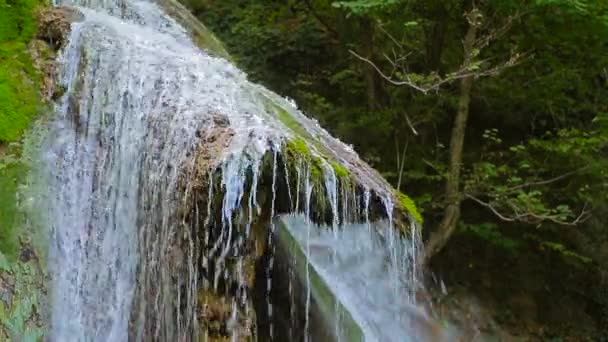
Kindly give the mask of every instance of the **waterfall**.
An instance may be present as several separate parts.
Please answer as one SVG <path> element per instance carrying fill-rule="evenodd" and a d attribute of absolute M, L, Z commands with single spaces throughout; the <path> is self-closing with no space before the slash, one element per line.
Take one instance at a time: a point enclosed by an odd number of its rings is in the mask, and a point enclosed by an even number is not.
<path fill-rule="evenodd" d="M 264 210 L 258 206 L 257 195 L 265 156 L 274 156 L 270 216 L 275 215 L 279 183 L 287 183 L 288 203 L 281 205 L 282 210 L 305 211 L 307 217 L 312 216 L 311 165 L 300 165 L 289 175 L 288 166 L 279 155 L 291 139 L 300 135 L 318 143 L 308 145 L 314 158 L 322 158 L 323 185 L 315 189 L 329 199 L 334 238 L 341 221 L 351 220 L 364 213 L 369 222 L 370 197 L 389 198 L 392 190 L 380 176 L 360 161 L 352 149 L 332 137 L 315 122 L 302 114 L 292 102 L 248 81 L 246 75 L 224 59 L 206 53 L 193 43 L 187 31 L 154 2 L 130 0 L 56 0 L 56 5 L 76 5 L 85 18 L 73 24 L 71 35 L 59 58 L 59 81 L 66 91 L 58 103 L 42 150 L 48 180 L 50 229 L 51 317 L 49 337 L 50 341 L 197 341 L 201 324 L 197 313 L 200 289 L 217 289 L 227 278 L 227 264 L 236 258 L 239 294 L 232 299 L 232 321 L 237 321 L 239 309 L 249 310 L 243 270 L 245 247 L 255 217 Z M 345 166 L 365 189 L 364 195 L 339 184 L 338 176 L 328 162 L 329 157 Z M 198 184 L 202 158 L 208 162 L 204 185 Z M 219 220 L 213 219 L 215 196 L 222 196 Z M 213 269 L 214 279 L 203 285 L 201 269 Z M 204 188 L 203 207 L 197 206 L 197 187 Z M 395 265 L 403 250 L 395 248 L 391 257 Z M 210 140 L 220 147 L 216 153 L 204 144 Z M 389 228 L 391 246 L 395 243 L 392 223 Z M 414 283 L 413 278 L 399 279 L 400 271 L 394 279 Z M 418 239 L 414 238 L 409 242 L 416 246 Z M 217 171 L 222 177 L 214 182 Z M 365 232 L 372 231 L 368 222 Z"/>

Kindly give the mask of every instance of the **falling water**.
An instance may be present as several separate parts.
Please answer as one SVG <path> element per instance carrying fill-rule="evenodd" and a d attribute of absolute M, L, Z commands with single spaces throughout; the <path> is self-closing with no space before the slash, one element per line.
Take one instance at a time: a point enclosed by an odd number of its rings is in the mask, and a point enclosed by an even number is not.
<path fill-rule="evenodd" d="M 198 340 L 197 310 L 200 270 L 212 262 L 216 271 L 210 285 L 216 290 L 224 277 L 227 260 L 236 256 L 241 300 L 232 301 L 233 321 L 239 307 L 247 304 L 243 272 L 242 251 L 254 218 L 260 213 L 257 194 L 264 156 L 273 155 L 271 217 L 275 212 L 279 172 L 285 179 L 291 209 L 306 213 L 305 226 L 311 226 L 313 188 L 310 165 L 300 160 L 292 177 L 298 182 L 291 189 L 287 165 L 278 168 L 279 152 L 296 134 L 318 142 L 309 146 L 315 158 L 322 158 L 325 195 L 330 203 L 333 239 L 337 239 L 341 204 L 342 222 L 357 217 L 356 210 L 364 210 L 367 234 L 372 234 L 369 212 L 371 195 L 386 198 L 392 193 L 387 183 L 374 171 L 360 161 L 352 149 L 333 138 L 314 121 L 300 113 L 293 103 L 247 80 L 245 75 L 226 60 L 209 55 L 194 44 L 187 31 L 153 2 L 132 0 L 56 0 L 56 4 L 79 6 L 84 20 L 73 24 L 67 45 L 61 52 L 59 82 L 67 90 L 56 106 L 56 114 L 43 148 L 50 193 L 49 213 L 52 236 L 50 250 L 52 283 L 50 341 L 137 341 L 148 340 L 187 341 Z M 208 148 L 204 144 L 214 132 L 224 130 L 229 137 L 207 165 L 204 208 L 192 203 L 195 179 L 200 171 L 196 156 Z M 341 188 L 335 172 L 325 158 L 331 158 L 345 166 L 365 189 L 363 208 L 352 188 Z M 411 239 L 412 248 L 406 248 L 395 240 L 391 222 L 380 230 L 389 235 L 392 264 L 412 259 L 418 238 Z M 219 221 L 213 219 L 212 199 L 223 195 Z M 352 236 L 343 242 L 345 249 L 351 239 L 365 239 L 354 225 Z M 201 244 L 210 246 L 202 259 L 199 254 Z M 220 184 L 214 183 L 214 169 L 221 174 Z M 247 219 L 234 220 L 247 207 Z M 290 125 L 280 119 L 279 115 L 289 115 Z M 307 293 L 306 318 L 310 307 L 310 293 Z M 186 222 L 189 211 L 197 222 Z M 336 247 L 333 252 L 338 258 L 343 251 Z M 360 248 L 372 248 L 375 239 Z M 369 325 L 375 327 L 385 323 L 380 320 Z M 197 221 L 200 212 L 204 212 L 204 220 Z M 293 121 L 302 129 L 294 132 Z M 310 239 L 330 239 L 316 235 Z M 311 264 L 320 262 L 311 256 Z M 309 335 L 307 322 L 304 335 Z"/>
<path fill-rule="evenodd" d="M 375 228 L 371 235 L 366 224 L 350 224 L 342 227 L 336 232 L 328 227 L 311 226 L 303 216 L 291 215 L 281 218 L 282 225 L 290 233 L 320 279 L 330 289 L 336 301 L 332 304 L 327 302 L 318 305 L 326 305 L 326 319 L 334 324 L 327 328 L 336 330 L 337 339 L 344 338 L 349 341 L 355 341 L 356 334 L 348 330 L 348 323 L 341 321 L 352 319 L 361 330 L 364 341 L 384 341 L 391 342 L 424 341 L 431 337 L 432 331 L 425 330 L 423 326 L 427 314 L 412 301 L 404 299 L 404 295 L 416 290 L 417 284 L 410 281 L 395 281 L 394 273 L 403 280 L 409 276 L 412 269 L 410 243 L 407 239 L 395 239 L 391 248 L 387 239 L 391 232 L 387 221 L 374 223 Z M 311 282 L 310 270 L 306 268 L 301 280 L 305 281 L 308 292 L 312 288 L 320 292 Z M 318 294 L 316 300 L 321 302 L 330 300 L 326 295 Z M 350 318 L 339 313 L 345 312 Z"/>

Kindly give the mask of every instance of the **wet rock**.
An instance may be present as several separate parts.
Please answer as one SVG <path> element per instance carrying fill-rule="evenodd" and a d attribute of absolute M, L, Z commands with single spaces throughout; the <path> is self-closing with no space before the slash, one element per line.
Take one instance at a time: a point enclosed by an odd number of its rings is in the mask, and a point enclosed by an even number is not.
<path fill-rule="evenodd" d="M 217 114 L 212 116 L 212 125 L 203 131 L 197 131 L 197 136 L 201 139 L 197 153 L 197 173 L 204 177 L 199 177 L 198 181 L 202 182 L 207 173 L 217 166 L 219 157 L 221 157 L 230 144 L 235 133 L 229 126 L 229 122 L 227 117 L 222 115 Z"/>
<path fill-rule="evenodd" d="M 40 94 L 43 100 L 47 101 L 55 98 L 56 97 L 55 93 L 58 88 L 56 82 L 56 70 L 55 53 L 48 44 L 47 42 L 35 39 L 29 44 L 29 53 L 32 58 L 33 64 L 35 68 L 41 76 L 40 83 Z"/>
<path fill-rule="evenodd" d="M 221 296 L 211 291 L 207 290 L 202 292 L 199 300 L 201 300 L 199 316 L 199 320 L 202 326 L 202 330 L 206 336 L 208 341 L 249 341 L 252 335 L 254 318 L 252 309 L 247 312 L 238 312 L 235 316 L 233 312 L 231 299 Z"/>
<path fill-rule="evenodd" d="M 38 31 L 37 38 L 48 43 L 56 51 L 64 46 L 70 33 L 72 23 L 84 20 L 84 15 L 75 8 L 65 7 L 52 7 L 50 8 L 46 8 L 38 13 Z"/>

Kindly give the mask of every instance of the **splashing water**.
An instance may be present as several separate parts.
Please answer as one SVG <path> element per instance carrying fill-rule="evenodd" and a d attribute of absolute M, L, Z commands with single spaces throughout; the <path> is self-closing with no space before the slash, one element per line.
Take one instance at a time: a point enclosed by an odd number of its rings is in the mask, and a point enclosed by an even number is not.
<path fill-rule="evenodd" d="M 153 2 L 130 0 L 56 0 L 56 5 L 75 5 L 85 18 L 74 24 L 67 45 L 61 53 L 59 81 L 67 91 L 56 107 L 56 114 L 43 147 L 50 196 L 49 213 L 52 235 L 49 254 L 52 279 L 50 341 L 141 341 L 145 340 L 198 341 L 197 300 L 200 285 L 199 248 L 200 243 L 212 245 L 208 256 L 217 269 L 223 269 L 229 258 L 239 254 L 244 243 L 235 216 L 245 205 L 248 209 L 245 238 L 249 238 L 254 212 L 259 210 L 256 194 L 264 156 L 273 154 L 272 204 L 271 215 L 275 213 L 278 151 L 297 134 L 317 143 L 309 146 L 314 155 L 332 159 L 345 166 L 366 190 L 364 196 L 365 208 L 361 208 L 353 189 L 341 189 L 333 168 L 323 160 L 323 173 L 326 196 L 331 203 L 333 239 L 339 238 L 340 202 L 342 198 L 342 221 L 355 218 L 355 210 L 366 211 L 365 233 L 372 234 L 368 213 L 371 195 L 388 198 L 392 192 L 389 185 L 347 146 L 333 138 L 314 121 L 300 113 L 293 103 L 247 80 L 246 75 L 224 59 L 214 57 L 199 49 L 192 41 L 187 31 Z M 214 192 L 213 176 L 209 175 L 207 207 L 192 210 L 206 212 L 204 222 L 186 222 L 185 213 L 194 185 L 190 184 L 199 167 L 196 161 L 204 140 L 218 130 L 228 131 L 229 138 L 208 166 L 210 170 L 221 170 L 220 194 Z M 283 164 L 290 206 L 310 217 L 312 189 L 310 165 L 297 167 L 297 185 L 290 189 L 287 165 Z M 210 241 L 212 197 L 223 195 L 218 239 Z M 390 257 L 395 266 L 404 252 L 395 240 L 392 224 L 385 224 L 394 250 Z M 243 287 L 243 259 L 236 260 L 239 276 L 239 287 Z M 418 240 L 414 235 L 407 250 L 416 253 Z M 350 240 L 367 239 L 355 227 Z M 223 272 L 216 272 L 212 284 L 216 289 Z M 244 300 L 232 302 L 233 317 Z M 370 242 L 357 247 L 361 251 L 373 247 Z M 415 268 L 406 282 L 415 283 Z M 343 290 L 337 279 L 332 285 L 337 290 Z M 254 177 L 251 185 L 247 180 L 249 172 Z M 373 321 L 370 329 L 384 321 Z M 289 115 L 289 125 L 281 117 Z M 311 256 L 311 264 L 320 262 Z M 334 248 L 337 257 L 343 252 Z M 392 290 L 403 290 L 397 284 Z"/>
<path fill-rule="evenodd" d="M 283 235 L 282 242 L 288 244 L 292 236 L 296 246 L 310 263 L 299 275 L 306 284 L 306 290 L 316 292 L 316 299 L 324 312 L 324 321 L 333 322 L 334 335 L 337 340 L 341 339 L 349 341 L 423 341 L 431 335 L 418 325 L 427 320 L 426 313 L 413 302 L 404 298 L 404 294 L 415 291 L 418 284 L 409 281 L 412 266 L 410 242 L 405 239 L 397 239 L 391 248 L 386 238 L 391 234 L 388 222 L 375 222 L 376 229 L 370 233 L 366 224 L 349 224 L 339 228 L 337 232 L 329 227 L 320 227 L 312 225 L 301 215 L 291 215 L 280 218 L 279 224 L 291 237 Z M 314 272 L 323 284 L 312 282 L 310 272 Z M 330 289 L 333 299 L 324 293 L 320 286 L 325 286 Z M 349 326 L 348 320 L 354 321 L 355 326 Z M 310 299 L 306 299 L 308 307 Z"/>

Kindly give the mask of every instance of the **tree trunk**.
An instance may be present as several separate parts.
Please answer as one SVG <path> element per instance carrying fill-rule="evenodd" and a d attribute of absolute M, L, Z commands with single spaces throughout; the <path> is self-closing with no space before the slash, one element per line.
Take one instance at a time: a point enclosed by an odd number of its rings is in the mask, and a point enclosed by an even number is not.
<path fill-rule="evenodd" d="M 469 112 L 469 108 L 471 89 L 473 84 L 474 76 L 469 76 L 462 79 L 460 83 L 460 94 L 458 108 L 452 129 L 450 143 L 449 168 L 446 183 L 445 192 L 446 202 L 443 217 L 436 231 L 431 236 L 427 244 L 426 260 L 428 260 L 443 248 L 456 229 L 458 221 L 460 217 L 460 206 L 462 198 L 462 194 L 460 188 L 460 181 L 464 140 Z M 466 34 L 464 42 L 464 53 L 463 68 L 468 67 L 472 61 L 472 51 L 476 38 L 478 25 L 474 20 L 470 20 L 476 10 L 469 12 L 469 27 Z"/>
<path fill-rule="evenodd" d="M 431 25 L 430 31 L 427 32 L 426 36 L 426 64 L 429 70 L 435 70 L 440 71 L 441 58 L 444 46 L 446 33 L 448 28 L 448 14 L 443 3 L 439 3 L 437 9 L 433 13 L 434 20 Z"/>
<path fill-rule="evenodd" d="M 377 73 L 373 66 L 365 62 L 363 72 L 366 89 L 367 100 L 368 108 L 373 109 L 378 108 L 377 91 Z M 368 18 L 361 18 L 361 44 L 363 56 L 369 60 L 373 60 L 374 48 L 374 26 L 372 21 Z"/>

